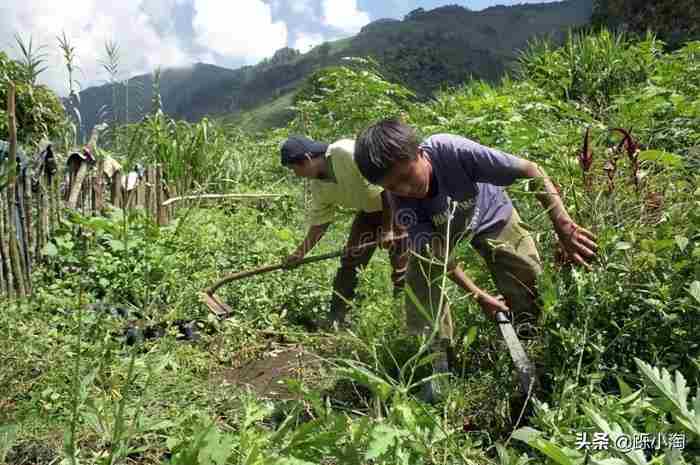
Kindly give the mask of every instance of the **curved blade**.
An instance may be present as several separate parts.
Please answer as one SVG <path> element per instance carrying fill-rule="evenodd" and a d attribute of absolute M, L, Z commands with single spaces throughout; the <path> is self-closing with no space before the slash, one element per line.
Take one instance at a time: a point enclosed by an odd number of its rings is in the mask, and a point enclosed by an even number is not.
<path fill-rule="evenodd" d="M 535 379 L 535 367 L 530 361 L 517 336 L 510 322 L 505 314 L 498 312 L 497 317 L 498 327 L 505 341 L 514 364 L 519 374 L 520 380 L 520 386 L 524 395 L 527 395 Z"/>

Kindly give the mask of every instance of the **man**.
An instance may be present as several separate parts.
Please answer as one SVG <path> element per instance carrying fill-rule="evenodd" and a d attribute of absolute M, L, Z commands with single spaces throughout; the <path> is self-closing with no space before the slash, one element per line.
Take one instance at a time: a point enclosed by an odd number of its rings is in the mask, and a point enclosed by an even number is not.
<path fill-rule="evenodd" d="M 340 140 L 330 145 L 320 143 L 301 136 L 293 136 L 288 138 L 281 148 L 281 163 L 292 169 L 296 175 L 310 179 L 311 204 L 307 214 L 309 226 L 305 239 L 285 261 L 292 267 L 309 252 L 323 236 L 334 219 L 338 205 L 357 211 L 347 240 L 346 249 L 351 249 L 370 242 L 379 241 L 382 248 L 389 248 L 395 297 L 397 296 L 404 282 L 408 256 L 405 246 L 399 241 L 393 241 L 394 233 L 399 233 L 391 222 L 391 209 L 386 206 L 388 195 L 381 187 L 370 185 L 361 175 L 354 160 L 354 141 L 346 139 Z M 377 246 L 368 246 L 360 249 L 352 249 L 341 258 L 341 263 L 333 283 L 334 290 L 325 327 L 345 326 L 348 307 L 355 295 L 355 290 L 358 283 L 357 270 L 367 265 Z"/>
<path fill-rule="evenodd" d="M 409 232 L 412 253 L 407 272 L 407 285 L 415 295 L 419 305 L 407 298 L 406 315 L 409 334 L 426 335 L 432 331 L 432 319 L 439 319 L 439 335 L 432 349 L 438 353 L 432 369 L 437 372 L 447 372 L 446 350 L 451 344 L 453 330 L 449 307 L 441 290 L 443 271 L 447 270 L 450 279 L 473 296 L 486 314 L 493 319 L 498 312 L 513 312 L 516 328 L 520 329 L 534 321 L 538 315 L 536 283 L 541 270 L 541 263 L 533 238 L 519 223 L 520 217 L 503 188 L 522 178 L 529 178 L 541 184 L 536 190 L 538 199 L 547 210 L 562 244 L 574 261 L 588 267 L 586 260 L 594 257 L 597 246 L 593 235 L 573 222 L 567 213 L 555 188 L 537 164 L 482 145 L 460 136 L 448 134 L 433 135 L 419 144 L 415 131 L 410 127 L 396 120 L 384 120 L 363 130 L 356 143 L 356 161 L 361 172 L 368 181 L 383 187 L 392 194 L 396 216 L 402 219 Z M 467 238 L 483 258 L 502 296 L 493 296 L 476 286 L 450 257 L 457 241 Z M 427 383 L 422 396 L 429 401 L 435 401 L 439 395 L 436 384 Z"/>

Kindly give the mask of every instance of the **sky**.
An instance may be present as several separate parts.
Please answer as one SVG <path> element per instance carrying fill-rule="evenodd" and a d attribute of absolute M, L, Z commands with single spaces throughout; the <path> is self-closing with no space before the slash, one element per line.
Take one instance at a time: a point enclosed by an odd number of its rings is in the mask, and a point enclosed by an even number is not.
<path fill-rule="evenodd" d="M 73 47 L 79 69 L 75 77 L 80 87 L 85 88 L 107 82 L 109 76 L 102 64 L 106 58 L 105 43 L 110 40 L 118 45 L 120 53 L 118 79 L 151 72 L 157 67 L 187 67 L 199 62 L 232 68 L 254 64 L 287 45 L 305 52 L 324 41 L 335 40 L 355 34 L 367 23 L 382 18 L 402 19 L 408 12 L 420 7 L 427 10 L 448 4 L 457 4 L 476 11 L 497 4 L 542 3 L 549 0 L 454 0 L 450 1 L 430 0 L 159 0 L 0 0 L 0 49 L 14 58 L 20 57 L 14 34 L 19 34 L 26 42 L 31 37 L 35 46 L 44 44 L 48 68 L 39 78 L 39 82 L 47 85 L 64 97 L 68 92 L 67 73 L 57 39 L 64 33 Z"/>

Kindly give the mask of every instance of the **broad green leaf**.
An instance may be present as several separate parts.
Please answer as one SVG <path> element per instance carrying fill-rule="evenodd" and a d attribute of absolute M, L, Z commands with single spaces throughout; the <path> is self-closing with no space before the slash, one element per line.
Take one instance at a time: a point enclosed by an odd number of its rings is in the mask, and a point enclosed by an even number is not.
<path fill-rule="evenodd" d="M 689 242 L 689 240 L 685 237 L 678 235 L 675 238 L 676 243 L 681 251 L 685 251 L 686 248 Z"/>
<path fill-rule="evenodd" d="M 673 405 L 673 410 L 674 418 L 692 433 L 700 435 L 700 388 L 699 388 L 693 404 L 693 410 L 688 409 L 688 398 L 690 391 L 682 374 L 678 371 L 675 372 L 675 380 L 665 368 L 659 369 L 647 364 L 636 357 L 635 361 L 642 372 L 645 384 L 652 386 L 658 390 L 663 396 L 667 400 Z"/>
<path fill-rule="evenodd" d="M 626 397 L 633 393 L 632 389 L 630 387 L 621 377 L 617 376 L 616 375 L 617 382 L 618 380 L 618 385 L 620 390 L 620 394 L 622 397 Z"/>
<path fill-rule="evenodd" d="M 124 241 L 116 239 L 113 239 L 108 242 L 113 251 L 123 251 L 126 249 L 126 245 Z"/>
<path fill-rule="evenodd" d="M 663 151 L 659 150 L 648 150 L 639 152 L 639 160 L 647 161 L 651 161 L 657 163 L 666 167 L 677 167 L 682 165 L 682 158 L 678 155 Z"/>
<path fill-rule="evenodd" d="M 524 427 L 513 432 L 512 437 L 525 443 L 541 452 L 560 465 L 575 465 L 576 463 L 573 459 L 566 454 L 563 448 L 547 440 L 542 437 L 542 432 L 529 427 Z"/>
<path fill-rule="evenodd" d="M 347 377 L 370 389 L 376 395 L 382 400 L 387 400 L 394 388 L 383 379 L 363 367 L 358 366 L 351 362 L 349 368 L 341 367 L 336 370 L 339 374 Z"/>
<path fill-rule="evenodd" d="M 694 281 L 690 284 L 688 292 L 695 299 L 698 304 L 700 304 L 700 281 Z"/>
<path fill-rule="evenodd" d="M 618 444 L 618 441 L 621 436 L 625 435 L 629 436 L 636 433 L 635 431 L 623 431 L 621 427 L 615 423 L 610 423 L 596 411 L 589 407 L 583 405 L 583 409 L 586 413 L 594 422 L 601 432 L 605 433 L 609 439 L 610 445 Z M 635 465 L 648 465 L 643 451 L 639 450 L 632 450 L 628 452 L 622 451 L 616 451 L 613 446 L 610 450 L 619 454 L 625 457 Z"/>
<path fill-rule="evenodd" d="M 616 250 L 627 250 L 632 248 L 632 246 L 631 244 L 627 242 L 621 241 L 616 244 L 615 247 Z"/>
<path fill-rule="evenodd" d="M 476 339 L 477 335 L 477 328 L 476 326 L 472 326 L 468 329 L 467 333 L 464 338 L 463 345 L 464 350 L 468 349 L 471 345 Z"/>
<path fill-rule="evenodd" d="M 635 357 L 634 359 L 639 368 L 644 376 L 645 384 L 655 387 L 660 393 L 673 403 L 679 412 L 688 413 L 687 401 L 687 397 L 690 391 L 686 384 L 686 381 L 680 372 L 676 372 L 676 380 L 674 381 L 670 373 L 664 367 L 660 370 L 656 367 L 654 367 Z"/>
<path fill-rule="evenodd" d="M 696 393 L 693 403 L 693 410 L 691 410 L 686 414 L 680 415 L 675 418 L 687 429 L 697 435 L 700 435 L 700 387 L 698 387 Z"/>
<path fill-rule="evenodd" d="M 373 428 L 370 434 L 370 443 L 365 454 L 365 459 L 370 460 L 377 459 L 387 452 L 396 443 L 397 439 L 406 434 L 405 432 L 387 424 L 379 424 Z"/>
<path fill-rule="evenodd" d="M 45 246 L 42 251 L 42 254 L 50 257 L 54 257 L 58 255 L 58 250 L 54 243 L 52 242 L 47 242 Z"/>

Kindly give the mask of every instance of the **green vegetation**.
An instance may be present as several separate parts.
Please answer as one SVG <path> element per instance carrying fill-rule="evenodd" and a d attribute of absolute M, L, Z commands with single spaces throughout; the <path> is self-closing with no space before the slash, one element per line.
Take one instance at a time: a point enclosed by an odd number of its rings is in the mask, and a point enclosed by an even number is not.
<path fill-rule="evenodd" d="M 295 103 L 299 113 L 289 127 L 251 135 L 215 122 L 182 123 L 160 114 L 120 128 L 107 149 L 127 164 L 156 160 L 164 163 L 170 179 L 187 191 L 287 193 L 282 200 L 187 206 L 170 226 L 159 228 L 140 214 L 114 210 L 105 218 L 70 217 L 45 250 L 48 264 L 36 271 L 34 299 L 3 306 L 0 316 L 0 426 L 0 458 L 10 463 L 326 464 L 650 464 L 699 464 L 700 450 L 700 196 L 697 171 L 700 152 L 700 43 L 694 42 L 670 54 L 652 36 L 641 42 L 605 33 L 571 37 L 562 49 L 539 43 L 521 56 L 518 76 L 495 85 L 477 80 L 436 94 L 430 102 L 415 101 L 411 90 L 386 80 L 368 61 L 320 73 Z M 419 343 L 403 334 L 401 312 L 392 305 L 387 254 L 380 254 L 361 275 L 362 302 L 353 310 L 352 333 L 329 338 L 308 331 L 309 323 L 324 315 L 335 261 L 250 278 L 227 285 L 218 295 L 235 310 L 232 318 L 218 322 L 198 300 L 198 292 L 223 274 L 279 261 L 296 244 L 302 231 L 304 194 L 300 184 L 278 163 L 278 145 L 291 130 L 327 140 L 353 135 L 373 119 L 399 113 L 424 135 L 447 130 L 537 161 L 558 183 L 568 211 L 599 237 L 600 261 L 591 273 L 572 268 L 558 252 L 554 236 L 527 183 L 508 188 L 528 228 L 535 232 L 546 268 L 541 284 L 544 312 L 539 336 L 527 347 L 544 365 L 544 392 L 526 426 L 514 423 L 510 400 L 517 383 L 507 351 L 474 302 L 449 285 L 459 333 L 456 372 L 444 403 L 432 408 L 413 399 L 428 361 L 411 359 Z M 132 326 L 198 320 L 200 340 L 183 343 L 171 325 L 160 338 L 126 346 L 125 318 L 89 305 L 98 301 L 125 308 Z M 685 437 L 685 448 L 619 451 L 612 442 L 623 433 Z M 490 283 L 474 253 L 463 246 L 458 252 L 469 274 L 480 284 Z M 267 386 L 256 369 L 259 358 L 267 361 L 263 372 L 286 367 L 289 384 Z M 608 433 L 609 449 L 578 449 L 577 433 Z M 350 217 L 344 216 L 315 253 L 340 248 Z M 585 129 L 590 127 L 592 160 L 580 152 Z M 632 129 L 625 145 L 615 128 Z M 252 382 L 250 394 L 235 383 L 240 380 Z"/>
<path fill-rule="evenodd" d="M 675 48 L 680 47 L 687 41 L 700 39 L 700 11 L 693 0 L 596 0 L 594 4 L 594 12 L 592 23 L 612 28 L 623 28 L 630 32 L 642 35 L 649 31 L 657 34 Z"/>
<path fill-rule="evenodd" d="M 60 102 L 54 93 L 44 86 L 37 86 L 32 83 L 40 70 L 41 62 L 34 61 L 39 57 L 29 55 L 30 62 L 26 64 L 10 60 L 4 52 L 0 51 L 0 140 L 8 140 L 7 114 L 6 110 L 7 102 L 7 83 L 13 80 L 16 84 L 16 113 L 18 128 L 18 141 L 26 143 L 46 137 L 51 138 L 58 135 L 60 123 L 63 119 L 63 110 Z"/>

